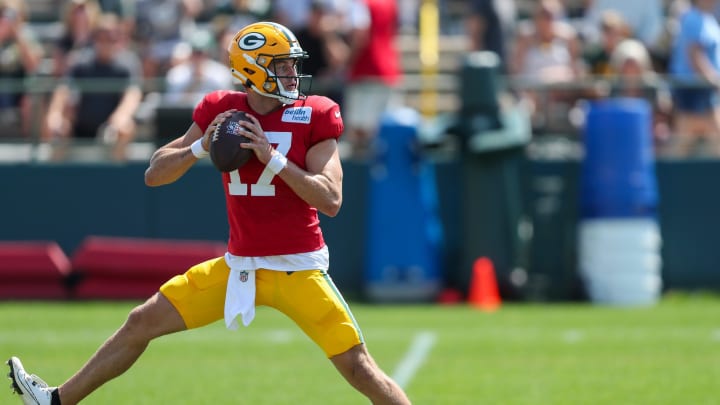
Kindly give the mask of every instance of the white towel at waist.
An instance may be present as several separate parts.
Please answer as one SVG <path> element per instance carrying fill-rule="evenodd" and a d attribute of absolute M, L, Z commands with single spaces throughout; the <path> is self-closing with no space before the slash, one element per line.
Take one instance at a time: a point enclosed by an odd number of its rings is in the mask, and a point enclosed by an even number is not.
<path fill-rule="evenodd" d="M 244 326 L 249 326 L 255 315 L 255 270 L 245 270 L 231 269 L 228 281 L 226 295 L 224 312 L 226 327 L 232 330 L 236 330 L 239 325 L 236 317 L 241 316 Z"/>
<path fill-rule="evenodd" d="M 255 257 L 247 257 L 235 256 L 229 253 L 225 253 L 225 261 L 231 269 L 227 285 L 224 313 L 225 322 L 228 329 L 234 330 L 238 328 L 237 316 L 241 316 L 244 326 L 248 326 L 255 316 L 256 274 L 256 269 L 266 269 L 278 271 L 294 271 L 310 269 L 315 269 L 327 271 L 329 264 L 329 256 L 327 246 L 316 251 L 304 253 L 284 255 Z"/>

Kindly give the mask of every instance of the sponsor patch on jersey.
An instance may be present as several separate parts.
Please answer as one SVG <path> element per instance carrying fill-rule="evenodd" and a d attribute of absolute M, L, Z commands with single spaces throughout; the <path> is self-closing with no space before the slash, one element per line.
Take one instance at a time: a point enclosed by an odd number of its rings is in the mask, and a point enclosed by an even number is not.
<path fill-rule="evenodd" d="M 306 107 L 295 107 L 286 109 L 283 113 L 282 120 L 284 122 L 297 123 L 310 124 L 312 111 L 312 107 L 304 106 Z"/>

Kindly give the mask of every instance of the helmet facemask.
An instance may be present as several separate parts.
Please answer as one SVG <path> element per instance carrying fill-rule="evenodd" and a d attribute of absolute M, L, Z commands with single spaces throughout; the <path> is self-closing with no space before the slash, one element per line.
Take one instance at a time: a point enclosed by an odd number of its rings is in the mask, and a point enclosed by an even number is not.
<path fill-rule="evenodd" d="M 263 86 L 264 93 L 260 94 L 279 99 L 284 104 L 289 104 L 305 98 L 305 94 L 309 88 L 311 80 L 311 76 L 302 74 L 302 60 L 308 57 L 304 51 L 301 55 L 259 55 L 258 60 L 259 64 L 263 64 L 262 62 L 264 58 L 269 58 L 270 62 L 267 65 L 267 78 Z M 283 81 L 287 82 L 293 80 L 295 81 L 294 89 L 290 90 L 285 88 Z"/>

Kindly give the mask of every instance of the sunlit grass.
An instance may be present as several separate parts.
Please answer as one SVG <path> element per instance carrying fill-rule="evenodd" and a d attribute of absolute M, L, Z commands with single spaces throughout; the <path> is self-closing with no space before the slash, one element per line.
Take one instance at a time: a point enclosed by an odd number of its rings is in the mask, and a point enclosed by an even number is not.
<path fill-rule="evenodd" d="M 415 404 L 717 404 L 717 385 L 720 379 L 720 299 L 713 296 L 686 296 L 672 295 L 653 308 L 618 308 L 593 306 L 589 304 L 505 304 L 498 312 L 484 313 L 465 306 L 393 306 L 352 304 L 355 315 L 363 329 L 370 351 L 386 372 L 392 376 L 398 365 L 412 355 L 409 349 L 419 334 L 431 333 L 436 339 L 405 387 Z M 346 384 L 323 354 L 286 317 L 270 309 L 261 308 L 251 327 L 229 332 L 219 323 L 200 329 L 157 339 L 131 370 L 91 395 L 85 404 L 365 404 L 369 403 Z M 80 366 L 121 322 L 135 303 L 80 302 L 71 303 L 0 302 L 0 356 L 19 355 L 27 368 L 55 386 Z M 0 396 L 0 403 L 20 403 L 8 390 Z"/>

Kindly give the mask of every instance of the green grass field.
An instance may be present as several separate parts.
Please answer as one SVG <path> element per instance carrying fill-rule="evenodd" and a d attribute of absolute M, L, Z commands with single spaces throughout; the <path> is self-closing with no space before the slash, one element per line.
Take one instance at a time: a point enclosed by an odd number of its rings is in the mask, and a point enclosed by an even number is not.
<path fill-rule="evenodd" d="M 390 306 L 351 304 L 364 332 L 370 350 L 383 368 L 403 384 L 416 404 L 720 404 L 720 298 L 704 296 L 671 296 L 654 308 L 620 308 L 598 307 L 587 304 L 507 304 L 495 313 L 484 313 L 465 306 Z M 362 404 L 368 403 L 344 382 L 324 356 L 289 320 L 271 309 L 261 308 L 251 327 L 229 332 L 220 322 L 206 328 L 165 337 L 154 342 L 131 370 L 91 395 L 85 404 Z M 85 361 L 121 322 L 134 303 L 55 303 L 1 302 L 0 307 L 0 357 L 20 356 L 29 372 L 37 373 L 52 385 L 58 384 Z M 21 403 L 8 388 L 0 392 L 0 404 Z"/>

